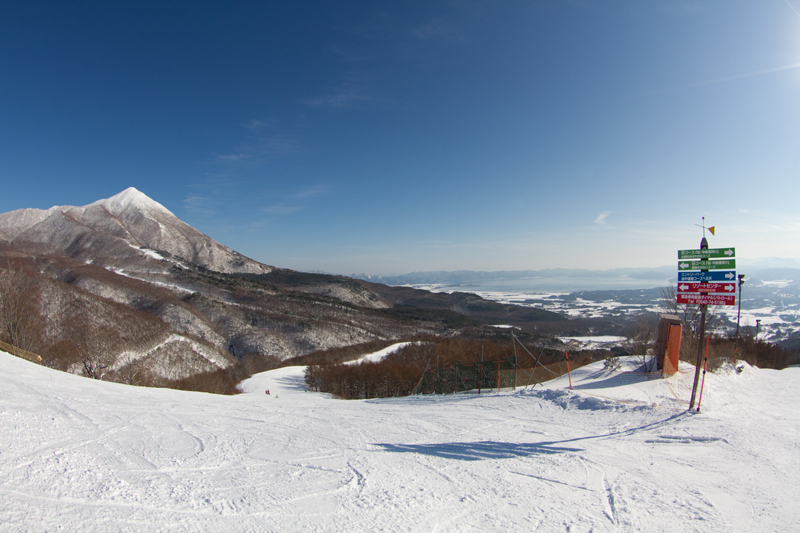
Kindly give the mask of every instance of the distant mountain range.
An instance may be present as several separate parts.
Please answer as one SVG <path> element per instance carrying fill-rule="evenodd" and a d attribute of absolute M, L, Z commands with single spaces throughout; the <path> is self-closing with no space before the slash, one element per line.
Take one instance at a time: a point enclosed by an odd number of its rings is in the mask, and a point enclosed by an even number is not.
<path fill-rule="evenodd" d="M 627 278 L 637 280 L 660 279 L 667 279 L 676 275 L 677 267 L 665 267 L 654 268 L 621 268 L 605 270 L 571 269 L 560 268 L 552 269 L 516 271 L 441 271 L 415 272 L 402 275 L 381 275 L 353 274 L 352 277 L 390 285 L 412 285 L 431 284 L 456 285 L 478 284 L 488 282 L 504 280 L 528 280 L 562 278 L 599 278 L 597 280 Z"/>
<path fill-rule="evenodd" d="M 394 276 L 381 276 L 355 275 L 357 277 L 390 285 L 424 287 L 440 291 L 472 291 L 501 302 L 517 302 L 559 312 L 575 318 L 588 317 L 607 319 L 604 323 L 590 325 L 598 332 L 615 324 L 611 320 L 628 312 L 636 313 L 647 310 L 657 313 L 667 285 L 676 285 L 677 267 L 677 265 L 654 268 L 622 268 L 606 270 L 560 269 L 484 272 L 480 271 L 420 272 Z M 737 260 L 737 273 L 746 275 L 741 304 L 744 318 L 742 323 L 754 328 L 757 320 L 761 337 L 793 349 L 800 346 L 800 262 L 792 259 L 769 258 L 754 260 Z M 738 307 L 720 308 L 719 314 L 728 316 L 724 328 L 735 331 Z M 563 293 L 560 297 L 526 298 L 525 294 Z"/>
<path fill-rule="evenodd" d="M 383 275 L 351 274 L 353 278 L 390 285 L 439 285 L 452 287 L 478 285 L 502 281 L 528 281 L 533 287 L 537 281 L 564 279 L 564 286 L 569 286 L 569 279 L 580 279 L 585 284 L 586 280 L 595 279 L 597 286 L 590 290 L 603 290 L 610 281 L 618 284 L 628 280 L 638 286 L 653 281 L 653 287 L 662 286 L 670 282 L 674 284 L 677 278 L 677 258 L 675 265 L 650 268 L 619 268 L 602 270 L 557 268 L 553 269 L 510 271 L 428 271 L 397 275 Z M 800 280 L 800 262 L 792 259 L 771 258 L 754 260 L 737 260 L 737 272 L 746 274 L 750 279 L 770 281 L 794 276 Z M 584 289 L 576 287 L 567 292 Z"/>

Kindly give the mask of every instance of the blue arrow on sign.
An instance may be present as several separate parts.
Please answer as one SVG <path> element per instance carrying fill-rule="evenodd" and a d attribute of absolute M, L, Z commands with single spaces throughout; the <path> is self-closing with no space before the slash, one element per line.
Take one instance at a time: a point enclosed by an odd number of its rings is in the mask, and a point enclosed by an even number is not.
<path fill-rule="evenodd" d="M 701 282 L 705 281 L 709 282 L 732 281 L 736 280 L 736 275 L 735 271 L 712 271 L 708 272 L 678 272 L 678 282 Z"/>

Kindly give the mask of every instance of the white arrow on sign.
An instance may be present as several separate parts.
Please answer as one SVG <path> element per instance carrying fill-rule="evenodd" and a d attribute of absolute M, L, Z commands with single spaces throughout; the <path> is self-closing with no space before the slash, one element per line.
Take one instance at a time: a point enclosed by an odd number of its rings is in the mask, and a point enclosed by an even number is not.
<path fill-rule="evenodd" d="M 679 288 L 682 291 L 687 291 L 689 288 L 689 286 L 684 284 L 685 285 L 680 285 Z"/>
<path fill-rule="evenodd" d="M 689 268 L 690 265 L 687 263 L 682 263 L 678 266 L 682 269 L 686 269 Z"/>
<path fill-rule="evenodd" d="M 731 272 L 729 272 L 724 276 L 729 279 L 733 279 L 735 276 L 735 274 Z"/>
<path fill-rule="evenodd" d="M 734 251 L 731 249 L 729 249 L 724 252 L 725 255 L 729 256 L 729 257 L 734 255 Z"/>
<path fill-rule="evenodd" d="M 727 285 L 723 288 L 727 291 L 735 291 L 735 286 L 733 285 Z"/>

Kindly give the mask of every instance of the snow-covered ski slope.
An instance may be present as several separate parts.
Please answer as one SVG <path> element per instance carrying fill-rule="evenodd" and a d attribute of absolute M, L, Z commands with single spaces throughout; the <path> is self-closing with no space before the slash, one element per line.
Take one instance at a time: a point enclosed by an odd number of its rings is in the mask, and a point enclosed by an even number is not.
<path fill-rule="evenodd" d="M 799 369 L 726 371 L 707 376 L 701 414 L 688 414 L 678 398 L 690 389 L 692 373 L 682 373 L 667 381 L 602 371 L 602 363 L 575 371 L 571 393 L 565 377 L 537 388 L 481 395 L 433 396 L 360 401 L 340 401 L 321 394 L 304 392 L 302 368 L 285 368 L 258 375 L 242 384 L 243 394 L 231 397 L 111 384 L 60 373 L 0 352 L 0 531 L 505 531 L 800 531 L 800 416 Z"/>

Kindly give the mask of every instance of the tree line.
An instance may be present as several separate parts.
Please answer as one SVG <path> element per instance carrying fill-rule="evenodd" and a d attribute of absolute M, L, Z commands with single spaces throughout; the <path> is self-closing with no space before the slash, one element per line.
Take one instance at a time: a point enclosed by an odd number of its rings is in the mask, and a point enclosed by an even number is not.
<path fill-rule="evenodd" d="M 425 372 L 461 364 L 472 364 L 484 361 L 506 361 L 510 368 L 531 369 L 537 366 L 552 366 L 565 360 L 565 351 L 551 347 L 536 347 L 529 353 L 509 339 L 505 343 L 490 339 L 472 339 L 460 337 L 447 337 L 422 336 L 416 338 L 412 343 L 376 362 L 320 364 L 308 365 L 305 375 L 305 383 L 308 390 L 329 393 L 344 399 L 360 399 L 405 396 L 412 394 L 420 383 Z M 607 350 L 570 352 L 570 359 L 577 366 L 613 355 Z"/>
<path fill-rule="evenodd" d="M 0 257 L 0 340 L 16 348 L 41 356 L 41 363 L 55 369 L 83 375 L 87 377 L 140 386 L 163 387 L 229 394 L 235 393 L 237 383 L 254 373 L 279 366 L 280 360 L 266 356 L 235 359 L 229 356 L 231 364 L 221 370 L 197 353 L 192 359 L 184 356 L 175 342 L 169 343 L 174 333 L 169 324 L 154 314 L 98 296 L 73 283 L 67 273 L 67 278 L 49 271 L 51 265 L 46 261 L 37 262 L 29 258 L 7 254 Z M 199 338 L 191 338 L 191 341 L 209 351 L 218 349 Z M 154 371 L 157 365 L 169 367 L 168 375 Z"/>

